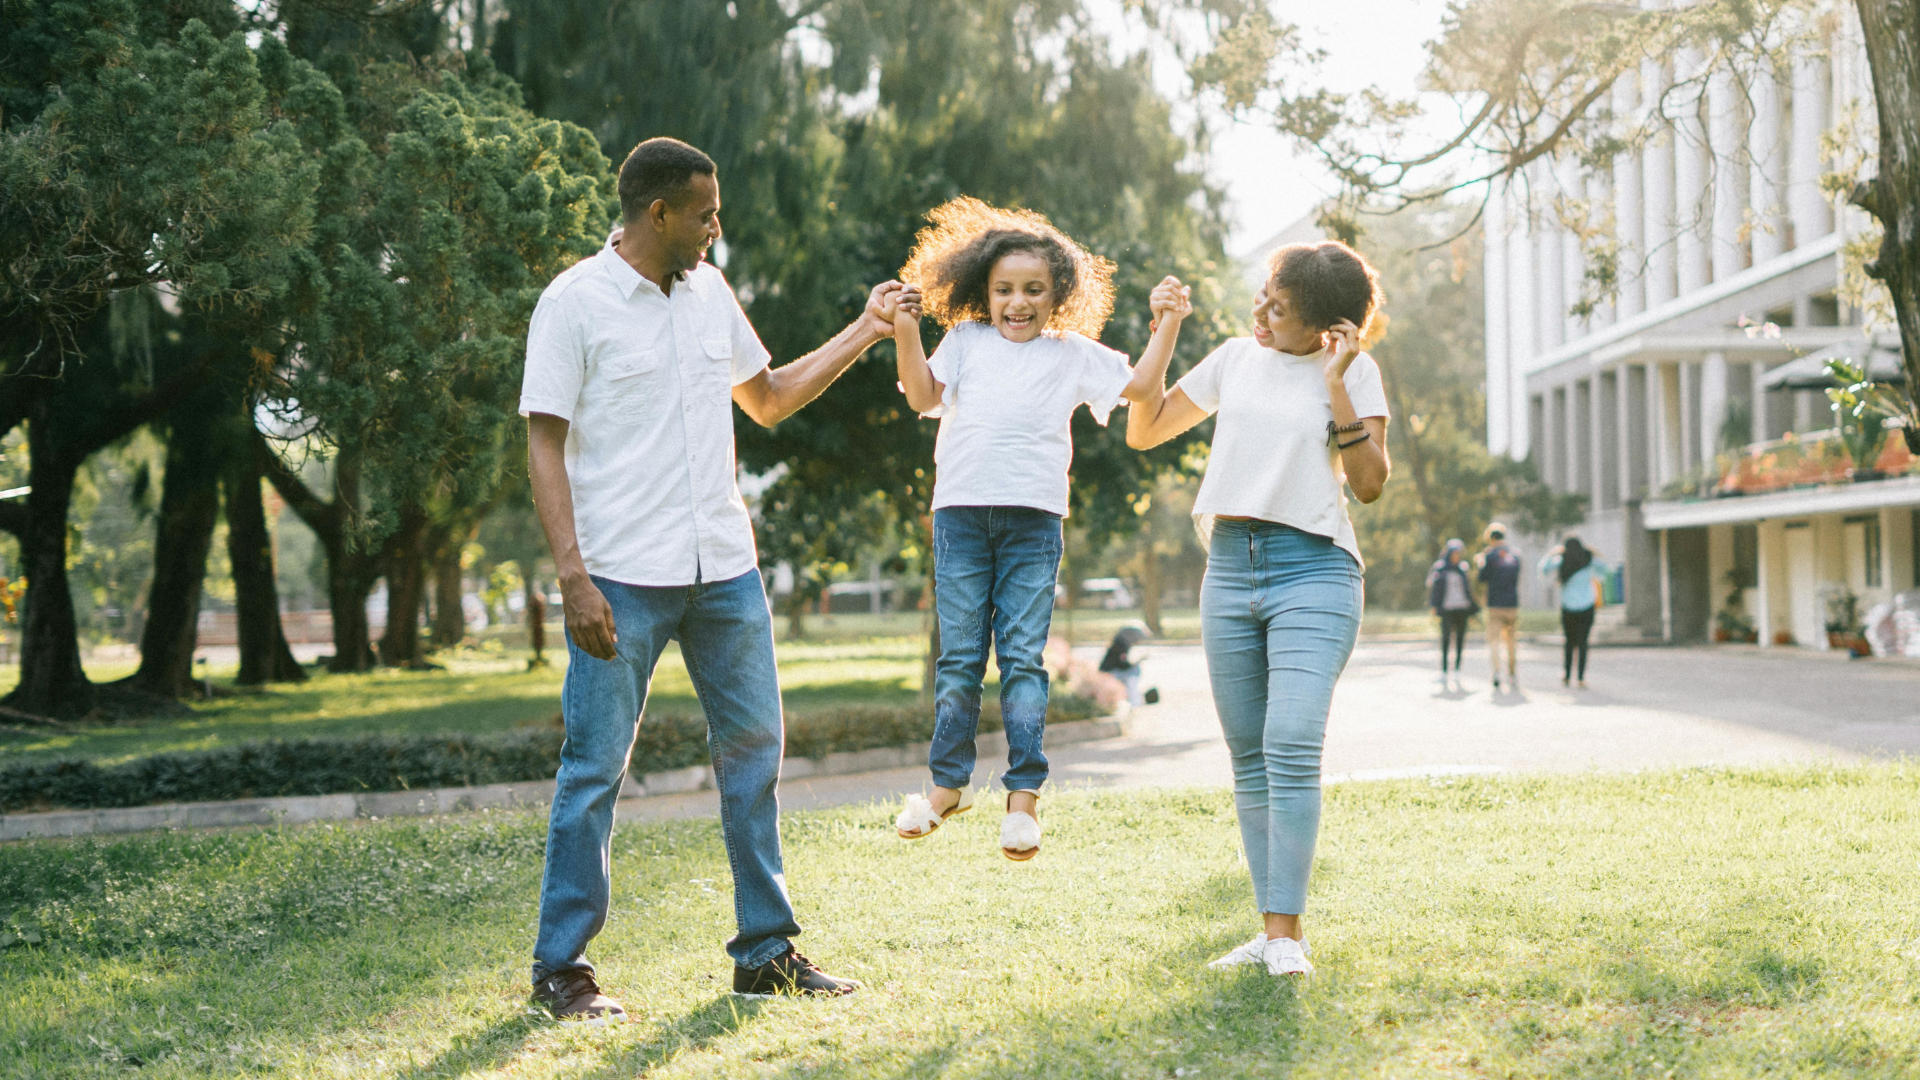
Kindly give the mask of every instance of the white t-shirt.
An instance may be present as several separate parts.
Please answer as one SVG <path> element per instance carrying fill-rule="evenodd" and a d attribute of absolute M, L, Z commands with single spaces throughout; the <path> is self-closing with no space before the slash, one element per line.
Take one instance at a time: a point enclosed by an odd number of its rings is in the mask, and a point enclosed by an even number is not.
<path fill-rule="evenodd" d="M 731 391 L 767 367 L 770 359 L 720 270 L 703 262 L 664 294 L 609 246 L 559 275 L 544 291 L 531 319 L 519 412 L 550 414 L 570 422 L 564 455 L 580 552 L 589 573 L 630 585 L 674 586 L 728 580 L 758 566 L 751 520 L 736 483 Z"/>
<path fill-rule="evenodd" d="M 1024 344 L 1010 341 L 988 324 L 968 320 L 951 328 L 928 362 L 934 376 L 944 387 L 941 404 L 924 415 L 941 418 L 935 453 L 936 475 L 932 506 L 1026 506 L 1065 516 L 1068 510 L 1071 414 L 1085 403 L 1096 421 L 1104 426 L 1132 375 L 1127 356 L 1075 332 L 1046 333 Z"/>
<path fill-rule="evenodd" d="M 1346 507 L 1344 469 L 1325 429 L 1334 416 L 1323 376 L 1325 351 L 1299 357 L 1265 348 L 1251 337 L 1228 340 L 1179 380 L 1178 387 L 1202 410 L 1218 414 L 1207 469 L 1192 512 L 1204 540 L 1210 537 L 1214 515 L 1247 517 L 1276 522 L 1329 538 L 1363 564 Z M 1357 417 L 1387 417 L 1389 412 L 1378 364 L 1363 352 L 1350 365 L 1343 380 Z"/>

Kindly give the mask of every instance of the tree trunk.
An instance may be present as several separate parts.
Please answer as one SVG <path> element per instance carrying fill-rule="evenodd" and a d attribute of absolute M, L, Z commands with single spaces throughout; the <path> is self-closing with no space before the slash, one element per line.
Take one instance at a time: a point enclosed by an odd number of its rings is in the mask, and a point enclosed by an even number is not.
<path fill-rule="evenodd" d="M 149 592 L 148 617 L 141 639 L 141 663 L 134 674 L 119 684 L 125 689 L 167 699 L 199 695 L 192 670 L 206 565 L 219 508 L 220 456 L 207 410 L 190 406 L 179 411 L 170 432 L 163 491 L 156 530 L 153 579 Z"/>
<path fill-rule="evenodd" d="M 417 506 L 407 505 L 400 509 L 398 529 L 388 542 L 384 566 L 388 590 L 387 626 L 379 647 L 380 662 L 385 666 L 416 668 L 424 665 L 420 644 L 419 619 L 427 583 L 425 546 L 427 525 L 425 511 Z"/>
<path fill-rule="evenodd" d="M 228 551 L 235 585 L 240 663 L 236 683 L 249 687 L 275 681 L 302 682 L 308 675 L 294 657 L 287 642 L 281 621 L 271 540 L 260 488 L 262 474 L 252 438 L 232 439 L 222 477 L 228 526 Z M 244 414 L 236 419 L 241 423 L 250 422 Z"/>
<path fill-rule="evenodd" d="M 58 719 L 73 719 L 93 711 L 98 696 L 82 667 L 66 562 L 67 520 L 78 461 L 58 453 L 40 438 L 45 433 L 44 409 L 35 409 L 36 419 L 29 422 L 29 482 L 32 488 L 18 535 L 22 568 L 28 584 L 19 615 L 21 630 L 19 683 L 0 703 L 11 710 Z"/>
<path fill-rule="evenodd" d="M 788 639 L 795 641 L 804 639 L 806 632 L 806 612 L 811 599 L 808 595 L 796 586 L 789 594 L 788 607 Z"/>
<path fill-rule="evenodd" d="M 1909 413 L 1903 433 L 1911 452 L 1920 453 L 1920 408 L 1913 404 L 1920 401 L 1920 3 L 1915 0 L 1857 0 L 1880 125 L 1878 175 L 1854 193 L 1854 201 L 1876 216 L 1885 228 L 1879 255 L 1866 266 L 1867 273 L 1885 283 L 1891 295 L 1901 333 Z"/>
<path fill-rule="evenodd" d="M 358 469 L 351 451 L 342 451 L 334 466 L 334 497 L 330 502 L 319 497 L 261 441 L 256 444 L 266 473 L 280 495 L 317 535 L 327 555 L 328 593 L 335 652 L 326 665 L 331 673 L 367 672 L 376 665 L 365 604 L 378 573 L 378 562 L 372 553 L 355 548 L 347 524 L 351 509 L 359 504 Z"/>
<path fill-rule="evenodd" d="M 450 538 L 442 547 L 434 561 L 434 608 L 431 629 L 431 643 L 436 648 L 446 648 L 458 645 L 465 635 L 466 628 L 462 603 L 462 542 Z"/>
<path fill-rule="evenodd" d="M 1143 620 L 1153 635 L 1162 636 L 1161 610 L 1164 580 L 1161 555 L 1157 548 L 1152 519 L 1147 517 L 1141 520 L 1140 535 L 1142 543 L 1139 584 L 1141 589 L 1140 602 Z"/>
<path fill-rule="evenodd" d="M 1428 548 L 1437 547 L 1443 540 L 1447 527 L 1430 493 L 1426 463 L 1413 419 L 1398 391 L 1397 379 L 1384 377 L 1383 368 L 1383 379 L 1394 414 L 1403 420 L 1398 429 L 1408 453 L 1411 472 L 1422 509 L 1422 516 L 1428 531 Z"/>
<path fill-rule="evenodd" d="M 545 642 L 544 614 L 545 600 L 539 585 L 531 563 L 523 571 L 525 615 L 529 644 L 532 654 L 528 664 L 530 668 L 547 666 L 544 656 Z"/>

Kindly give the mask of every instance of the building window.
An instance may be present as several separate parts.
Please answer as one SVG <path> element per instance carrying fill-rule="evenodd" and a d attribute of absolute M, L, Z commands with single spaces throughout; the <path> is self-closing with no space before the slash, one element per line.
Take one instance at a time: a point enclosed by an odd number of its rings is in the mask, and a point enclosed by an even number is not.
<path fill-rule="evenodd" d="M 1840 326 L 1840 315 L 1839 300 L 1833 292 L 1808 297 L 1809 326 Z"/>
<path fill-rule="evenodd" d="M 1860 515 L 1843 518 L 1843 530 L 1849 585 L 1862 589 L 1879 589 L 1883 583 L 1881 563 L 1881 531 L 1878 516 Z"/>
<path fill-rule="evenodd" d="M 1757 526 L 1753 524 L 1735 524 L 1732 529 L 1733 553 L 1733 570 L 1737 587 L 1752 588 L 1758 585 L 1758 557 Z"/>

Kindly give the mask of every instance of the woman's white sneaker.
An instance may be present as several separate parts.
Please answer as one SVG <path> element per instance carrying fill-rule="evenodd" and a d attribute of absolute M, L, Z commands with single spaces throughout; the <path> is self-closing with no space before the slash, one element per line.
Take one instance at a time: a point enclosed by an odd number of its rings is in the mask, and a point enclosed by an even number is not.
<path fill-rule="evenodd" d="M 1264 932 L 1219 958 L 1209 962 L 1208 967 L 1214 969 L 1224 969 L 1238 966 L 1264 963 L 1267 938 Z"/>
<path fill-rule="evenodd" d="M 1305 942 L 1287 938 L 1274 938 L 1266 940 L 1263 956 L 1270 974 L 1276 976 L 1311 975 L 1315 969 L 1307 957 L 1308 947 Z"/>

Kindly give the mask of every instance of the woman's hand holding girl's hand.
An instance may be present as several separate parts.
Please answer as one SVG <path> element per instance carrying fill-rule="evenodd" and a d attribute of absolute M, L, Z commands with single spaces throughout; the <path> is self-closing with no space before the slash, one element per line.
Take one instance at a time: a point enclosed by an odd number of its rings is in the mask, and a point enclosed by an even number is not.
<path fill-rule="evenodd" d="M 1168 318 L 1178 321 L 1192 312 L 1190 297 L 1191 288 L 1182 284 L 1177 277 L 1168 275 L 1150 293 L 1150 310 L 1152 319 L 1157 324 Z"/>
<path fill-rule="evenodd" d="M 1341 319 L 1323 333 L 1323 339 L 1329 348 L 1329 354 L 1323 370 L 1328 381 L 1344 380 L 1345 374 L 1361 351 L 1359 340 L 1359 328 L 1349 320 Z"/>

